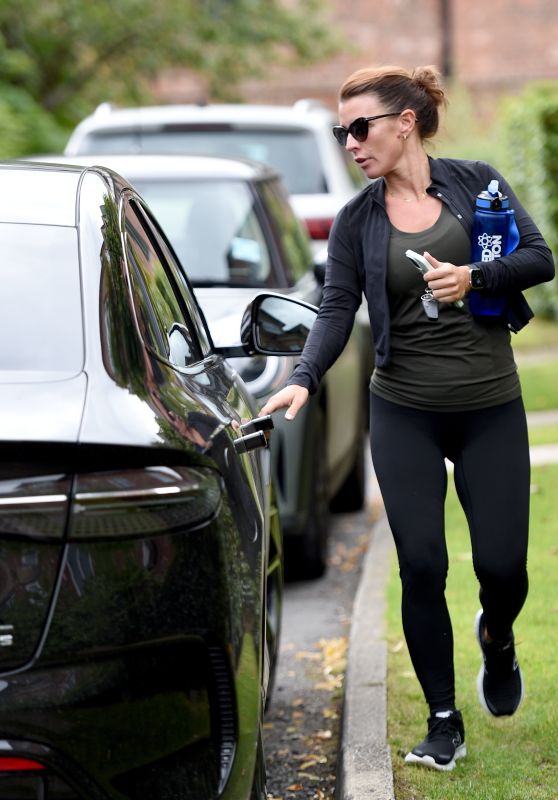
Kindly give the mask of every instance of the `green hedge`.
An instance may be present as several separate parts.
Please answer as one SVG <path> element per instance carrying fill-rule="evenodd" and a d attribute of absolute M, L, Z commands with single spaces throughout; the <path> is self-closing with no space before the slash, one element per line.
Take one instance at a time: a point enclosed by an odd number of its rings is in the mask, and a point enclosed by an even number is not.
<path fill-rule="evenodd" d="M 554 83 L 531 84 L 519 95 L 508 99 L 502 104 L 501 128 L 503 162 L 502 171 L 541 230 L 558 261 L 558 83 Z M 528 291 L 528 298 L 536 313 L 549 319 L 558 320 L 558 284 L 556 280 L 536 287 Z"/>

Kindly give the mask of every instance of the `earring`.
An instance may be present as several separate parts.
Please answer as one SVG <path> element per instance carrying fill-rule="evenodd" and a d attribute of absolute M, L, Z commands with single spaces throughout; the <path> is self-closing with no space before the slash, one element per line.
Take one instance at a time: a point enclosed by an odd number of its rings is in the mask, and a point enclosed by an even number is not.
<path fill-rule="evenodd" d="M 407 135 L 405 134 L 403 134 L 403 138 L 405 142 L 407 139 Z"/>

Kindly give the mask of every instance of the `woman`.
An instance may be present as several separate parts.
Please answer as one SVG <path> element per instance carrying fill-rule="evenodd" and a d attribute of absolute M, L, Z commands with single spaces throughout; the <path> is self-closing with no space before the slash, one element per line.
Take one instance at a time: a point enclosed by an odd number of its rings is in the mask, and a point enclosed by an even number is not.
<path fill-rule="evenodd" d="M 526 599 L 528 585 L 526 568 L 530 469 L 526 421 L 510 340 L 510 327 L 517 331 L 533 316 L 520 291 L 554 277 L 551 250 L 503 177 L 486 163 L 428 157 L 423 143 L 436 134 L 445 96 L 434 67 L 404 68 L 359 69 L 340 88 L 339 121 L 333 133 L 372 182 L 340 211 L 331 233 L 323 300 L 301 360 L 287 386 L 266 402 L 261 414 L 287 407 L 286 417 L 292 420 L 345 346 L 363 291 L 367 300 L 377 360 L 371 383 L 371 443 L 373 463 L 396 545 L 402 584 L 402 619 L 410 655 L 429 708 L 426 738 L 406 755 L 406 761 L 449 771 L 466 752 L 463 721 L 455 700 L 452 629 L 444 594 L 448 564 L 444 527 L 444 506 L 447 484 L 446 458 L 453 462 L 456 487 L 469 524 L 475 572 L 479 582 L 481 607 L 474 625 L 483 660 L 477 683 L 481 703 L 493 716 L 513 715 L 522 700 L 523 682 L 515 654 L 512 626 Z M 494 179 L 511 202 L 521 239 L 516 251 L 495 261 L 470 264 L 471 234 L 476 196 Z M 486 295 L 506 295 L 506 311 L 502 317 L 472 316 L 467 299 L 469 292 L 481 290 Z M 404 254 L 407 249 L 424 254 L 432 269 L 422 275 Z M 438 319 L 425 312 L 433 305 Z"/>

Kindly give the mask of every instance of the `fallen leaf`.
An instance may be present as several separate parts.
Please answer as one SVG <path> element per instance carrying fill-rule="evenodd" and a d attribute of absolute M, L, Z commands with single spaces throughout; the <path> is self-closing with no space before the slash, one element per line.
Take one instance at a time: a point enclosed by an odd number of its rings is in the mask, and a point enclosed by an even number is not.
<path fill-rule="evenodd" d="M 316 652 L 304 651 L 300 651 L 295 654 L 296 659 L 320 660 L 321 654 Z"/>
<path fill-rule="evenodd" d="M 300 765 L 299 770 L 301 772 L 305 771 L 305 770 L 318 764 L 325 764 L 328 760 L 326 756 L 321 756 L 315 755 L 317 756 L 310 756 L 305 762 Z"/>
<path fill-rule="evenodd" d="M 303 784 L 299 783 L 294 783 L 296 784 L 292 784 L 286 788 L 289 791 L 293 791 L 295 792 L 302 791 L 304 788 Z"/>

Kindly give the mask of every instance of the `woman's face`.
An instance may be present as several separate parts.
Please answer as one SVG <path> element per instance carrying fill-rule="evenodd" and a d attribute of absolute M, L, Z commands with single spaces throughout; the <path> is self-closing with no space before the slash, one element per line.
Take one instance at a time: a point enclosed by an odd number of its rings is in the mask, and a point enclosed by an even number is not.
<path fill-rule="evenodd" d="M 401 124 L 399 116 L 388 116 L 369 123 L 367 139 L 363 142 L 359 142 L 349 133 L 345 148 L 351 153 L 355 162 L 370 179 L 386 175 L 397 167 L 403 153 L 404 143 L 400 128 Z M 376 96 L 369 94 L 364 94 L 347 100 L 339 104 L 339 116 L 340 124 L 347 128 L 356 119 L 360 117 L 367 117 L 390 113 L 391 110 L 384 107 Z"/>

